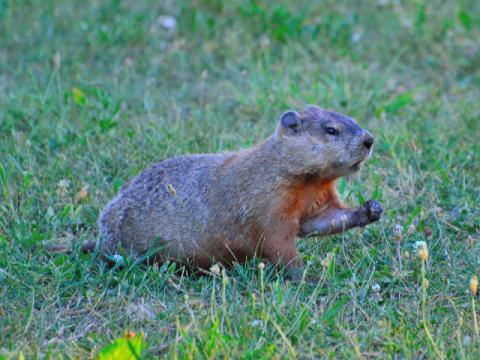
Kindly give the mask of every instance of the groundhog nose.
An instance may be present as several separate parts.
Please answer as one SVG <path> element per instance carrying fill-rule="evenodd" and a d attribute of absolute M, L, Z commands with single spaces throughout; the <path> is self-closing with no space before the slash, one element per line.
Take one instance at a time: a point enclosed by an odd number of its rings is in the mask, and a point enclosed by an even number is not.
<path fill-rule="evenodd" d="M 369 149 L 371 148 L 374 142 L 374 138 L 370 133 L 366 132 L 366 134 L 364 136 L 363 143 L 366 148 Z"/>

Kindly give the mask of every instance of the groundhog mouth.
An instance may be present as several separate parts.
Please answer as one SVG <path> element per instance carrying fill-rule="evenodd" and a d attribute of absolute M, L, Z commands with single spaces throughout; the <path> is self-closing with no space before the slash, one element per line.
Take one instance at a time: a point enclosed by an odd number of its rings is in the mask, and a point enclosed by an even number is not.
<path fill-rule="evenodd" d="M 358 160 L 350 165 L 349 168 L 353 171 L 358 171 L 360 168 L 363 162 L 369 158 L 371 154 L 371 152 L 370 152 L 367 154 L 359 160 Z"/>
<path fill-rule="evenodd" d="M 350 169 L 354 171 L 358 171 L 360 169 L 361 165 L 365 159 L 362 159 L 358 161 L 349 166 Z"/>

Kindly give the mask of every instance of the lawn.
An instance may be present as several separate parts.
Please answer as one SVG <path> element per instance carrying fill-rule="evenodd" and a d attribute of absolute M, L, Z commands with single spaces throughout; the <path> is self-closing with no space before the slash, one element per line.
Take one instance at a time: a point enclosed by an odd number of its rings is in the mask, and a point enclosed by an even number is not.
<path fill-rule="evenodd" d="M 386 358 L 480 358 L 480 337 L 475 330 L 473 305 L 480 309 L 479 298 L 468 291 L 471 277 L 480 274 L 480 3 L 476 1 L 411 1 L 389 0 L 361 1 L 221 1 L 148 1 L 0 0 L 0 358 L 92 358 L 113 341 L 132 332 L 145 339 L 142 355 L 146 358 Z M 339 190 L 345 202 L 353 206 L 374 197 L 386 208 L 382 221 L 366 228 L 331 237 L 300 240 L 298 246 L 307 267 L 304 282 L 288 282 L 268 265 L 261 271 L 258 259 L 214 275 L 186 274 L 172 264 L 151 267 L 129 258 L 124 267 L 109 267 L 97 257 L 79 252 L 80 244 L 97 236 L 96 216 L 125 182 L 149 164 L 178 154 L 226 151 L 249 147 L 271 134 L 283 110 L 301 109 L 309 102 L 350 115 L 376 136 L 373 155 L 359 175 L 339 182 Z M 423 278 L 421 261 L 415 251 L 417 241 L 426 241 L 429 253 Z M 48 253 L 48 244 L 65 244 L 74 250 L 69 254 Z"/>

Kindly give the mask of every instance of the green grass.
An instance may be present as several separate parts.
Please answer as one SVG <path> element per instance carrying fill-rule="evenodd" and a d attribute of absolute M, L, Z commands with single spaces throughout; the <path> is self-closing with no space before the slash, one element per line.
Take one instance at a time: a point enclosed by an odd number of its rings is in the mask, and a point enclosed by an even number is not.
<path fill-rule="evenodd" d="M 94 1 L 0 0 L 0 354 L 7 358 L 91 357 L 129 330 L 145 334 L 145 357 L 194 358 L 292 358 L 335 357 L 436 358 L 435 351 L 449 358 L 479 358 L 480 339 L 475 336 L 469 278 L 480 271 L 480 218 L 480 6 L 478 1 L 219 1 Z M 271 134 L 281 113 L 288 108 L 300 109 L 309 102 L 352 115 L 376 136 L 374 155 L 358 177 L 340 183 L 342 196 L 351 206 L 370 197 L 380 199 L 386 210 L 382 221 L 362 231 L 352 231 L 339 236 L 298 241 L 312 283 L 287 283 L 267 266 L 263 283 L 256 262 L 225 271 L 228 281 L 210 276 L 187 275 L 174 271 L 173 266 L 151 267 L 129 260 L 124 268 L 108 268 L 102 261 L 78 252 L 79 243 L 97 236 L 96 218 L 104 205 L 128 179 L 153 162 L 182 153 L 214 152 L 247 147 Z M 425 322 L 436 346 L 428 340 L 422 318 L 422 286 L 421 263 L 414 254 L 414 244 L 421 239 L 428 243 L 430 255 L 426 270 Z M 413 222 L 416 230 L 401 241 L 402 269 L 398 260 L 392 232 L 395 223 L 406 227 Z M 45 252 L 45 243 L 68 243 L 76 250 L 70 255 L 52 255 Z M 178 24 L 172 32 L 162 28 L 161 15 L 174 16 Z M 88 197 L 75 202 L 76 194 L 88 185 Z M 331 264 L 323 262 L 329 252 L 334 254 Z"/>

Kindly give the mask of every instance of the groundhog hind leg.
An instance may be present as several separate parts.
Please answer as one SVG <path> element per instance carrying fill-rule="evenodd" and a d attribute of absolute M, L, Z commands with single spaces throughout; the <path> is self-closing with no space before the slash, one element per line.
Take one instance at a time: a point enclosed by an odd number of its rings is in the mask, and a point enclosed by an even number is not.
<path fill-rule="evenodd" d="M 100 236 L 99 243 L 101 252 L 112 254 L 117 254 L 120 245 L 123 245 L 122 240 L 124 237 L 122 230 L 127 219 L 128 203 L 125 199 L 119 199 L 117 198 L 108 204 L 100 215 L 98 223 Z"/>
<path fill-rule="evenodd" d="M 118 220 L 117 216 L 116 211 L 111 208 L 111 206 L 107 206 L 103 211 L 100 216 L 98 221 L 100 240 L 100 250 L 110 252 L 116 247 L 117 243 L 116 239 L 118 239 Z"/>
<path fill-rule="evenodd" d="M 377 201 L 369 200 L 357 209 L 339 208 L 341 207 L 330 208 L 318 216 L 308 219 L 301 224 L 298 236 L 304 237 L 310 235 L 319 236 L 330 235 L 346 231 L 355 227 L 362 227 L 379 220 L 383 211 L 382 207 Z"/>

